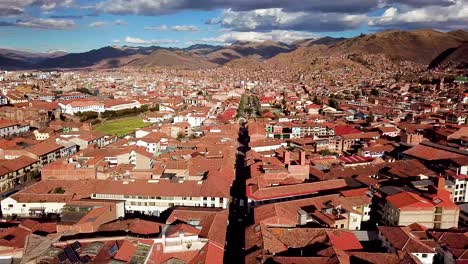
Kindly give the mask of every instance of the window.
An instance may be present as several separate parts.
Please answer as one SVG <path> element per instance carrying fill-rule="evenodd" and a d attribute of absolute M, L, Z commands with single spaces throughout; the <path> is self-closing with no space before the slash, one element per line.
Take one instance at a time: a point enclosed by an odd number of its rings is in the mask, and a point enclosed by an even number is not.
<path fill-rule="evenodd" d="M 426 254 L 422 254 L 422 258 L 427 258 L 429 256 Z"/>
<path fill-rule="evenodd" d="M 344 223 L 343 225 L 342 223 L 340 228 L 344 228 Z"/>
<path fill-rule="evenodd" d="M 9 204 L 8 206 L 9 208 L 13 208 L 13 204 Z"/>

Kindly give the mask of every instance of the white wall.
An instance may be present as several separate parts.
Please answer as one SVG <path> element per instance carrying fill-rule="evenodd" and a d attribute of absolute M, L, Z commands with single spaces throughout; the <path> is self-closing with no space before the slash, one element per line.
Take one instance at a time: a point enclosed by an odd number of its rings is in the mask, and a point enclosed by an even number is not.
<path fill-rule="evenodd" d="M 423 264 L 433 264 L 435 255 L 437 255 L 434 253 L 412 253 L 412 255 L 416 256 L 421 262 Z"/>
<path fill-rule="evenodd" d="M 21 216 L 29 216 L 29 209 L 34 208 L 44 208 L 44 213 L 59 213 L 65 204 L 66 203 L 52 202 L 46 202 L 38 203 L 40 202 L 26 203 L 19 203 L 11 197 L 9 197 L 2 200 L 1 203 L 2 212 L 4 216 L 10 216 L 14 214 Z"/>

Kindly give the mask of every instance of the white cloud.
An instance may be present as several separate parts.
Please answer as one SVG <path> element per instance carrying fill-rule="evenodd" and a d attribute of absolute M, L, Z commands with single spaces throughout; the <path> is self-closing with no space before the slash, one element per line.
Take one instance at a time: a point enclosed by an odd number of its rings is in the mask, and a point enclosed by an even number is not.
<path fill-rule="evenodd" d="M 147 40 L 139 38 L 126 36 L 128 37 L 125 38 L 125 42 L 132 45 L 167 45 L 176 44 L 180 41 L 167 39 L 151 40 Z"/>
<path fill-rule="evenodd" d="M 0 17 L 17 16 L 24 14 L 27 7 L 33 7 L 31 6 L 37 7 L 46 12 L 59 8 L 66 8 L 72 6 L 74 0 L 0 0 Z"/>
<path fill-rule="evenodd" d="M 396 7 L 388 7 L 381 16 L 373 18 L 369 21 L 368 25 L 372 27 L 389 28 L 420 28 L 425 27 L 430 28 L 443 29 L 468 28 L 468 1 L 464 0 L 455 0 L 453 5 L 441 6 L 431 6 L 415 8 L 406 7 L 402 6 L 398 8 Z"/>
<path fill-rule="evenodd" d="M 272 41 L 289 43 L 293 42 L 297 40 L 309 38 L 315 38 L 320 37 L 316 34 L 307 32 L 299 31 L 275 30 L 268 32 L 257 32 L 253 31 L 247 32 L 240 32 L 236 31 L 225 33 L 213 38 L 205 38 L 201 40 L 205 42 L 226 43 L 232 43 L 238 41 L 251 41 L 255 42 Z"/>
<path fill-rule="evenodd" d="M 190 32 L 194 32 L 199 30 L 198 27 L 197 27 L 193 25 L 178 25 L 176 26 L 172 26 L 171 29 L 173 31 L 177 31 Z"/>
<path fill-rule="evenodd" d="M 129 24 L 125 21 L 120 19 L 119 19 L 116 20 L 112 23 L 117 26 L 124 26 Z"/>
<path fill-rule="evenodd" d="M 164 31 L 169 30 L 179 32 L 192 32 L 199 31 L 198 27 L 197 27 L 193 25 L 177 25 L 169 27 L 167 25 L 163 24 L 164 25 L 154 26 L 149 26 L 144 28 L 145 30 L 156 31 Z"/>
<path fill-rule="evenodd" d="M 109 23 L 104 21 L 95 21 L 97 22 L 93 22 L 89 24 L 89 27 L 94 28 L 99 28 L 109 25 Z"/>
<path fill-rule="evenodd" d="M 164 31 L 168 29 L 167 25 L 162 25 L 158 26 L 149 26 L 144 28 L 145 30 L 156 31 Z"/>
<path fill-rule="evenodd" d="M 40 18 L 39 18 L 35 19 L 21 20 L 18 20 L 15 24 L 16 26 L 47 29 L 66 29 L 71 28 L 75 26 L 75 22 L 73 20 L 63 19 Z"/>
<path fill-rule="evenodd" d="M 119 26 L 127 25 L 126 21 L 118 19 L 119 20 L 116 20 L 111 23 L 112 22 L 102 21 L 96 21 L 89 24 L 89 27 L 94 28 L 99 28 L 112 25 Z"/>
<path fill-rule="evenodd" d="M 229 9 L 224 11 L 219 19 L 212 19 L 206 23 L 212 23 L 218 21 L 223 27 L 238 31 L 259 31 L 282 30 L 308 31 L 313 32 L 339 31 L 357 28 L 368 21 L 367 15 L 363 14 L 320 13 L 314 12 L 286 12 L 281 8 L 272 8 L 268 9 L 259 9 L 251 11 L 236 11 Z"/>

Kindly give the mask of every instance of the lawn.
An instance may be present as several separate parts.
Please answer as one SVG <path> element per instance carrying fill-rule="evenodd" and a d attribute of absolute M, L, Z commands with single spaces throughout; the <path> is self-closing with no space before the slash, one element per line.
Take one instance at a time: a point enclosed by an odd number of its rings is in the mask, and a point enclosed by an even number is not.
<path fill-rule="evenodd" d="M 112 135 L 119 136 L 125 135 L 134 131 L 140 128 L 143 128 L 151 125 L 151 123 L 145 123 L 141 117 L 131 117 L 125 118 L 105 121 L 95 126 L 95 130 L 108 134 Z"/>

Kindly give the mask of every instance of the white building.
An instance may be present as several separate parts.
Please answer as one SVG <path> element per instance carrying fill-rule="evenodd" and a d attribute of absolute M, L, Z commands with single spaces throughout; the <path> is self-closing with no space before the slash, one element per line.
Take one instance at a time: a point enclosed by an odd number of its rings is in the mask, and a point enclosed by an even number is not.
<path fill-rule="evenodd" d="M 112 100 L 108 100 L 106 101 L 105 102 L 105 111 L 116 111 L 130 109 L 136 108 L 140 108 L 142 105 L 141 103 L 135 100 L 133 101 L 128 101 Z"/>
<path fill-rule="evenodd" d="M 14 136 L 28 132 L 31 128 L 27 125 L 22 125 L 14 121 L 6 120 L 0 120 L 0 137 L 7 137 Z"/>
<path fill-rule="evenodd" d="M 227 209 L 229 202 L 229 187 L 207 182 L 217 180 L 218 174 L 212 178 L 197 181 L 180 179 L 176 181 L 166 179 L 146 180 L 131 179 L 123 181 L 105 180 L 88 180 L 84 181 L 66 180 L 47 180 L 41 181 L 0 201 L 3 216 L 9 216 L 16 215 L 25 217 L 39 213 L 59 213 L 66 203 L 76 199 L 89 197 L 93 199 L 116 200 L 125 201 L 125 211 L 129 213 L 137 212 L 149 215 L 157 215 L 171 207 L 178 206 L 210 207 Z"/>
<path fill-rule="evenodd" d="M 454 183 L 454 187 L 452 195 L 453 195 L 453 202 L 458 203 L 467 203 L 468 201 L 468 175 L 465 175 L 461 174 L 459 175 L 451 176 L 450 178 Z"/>
<path fill-rule="evenodd" d="M 59 105 L 60 106 L 63 113 L 73 115 L 77 113 L 90 112 L 94 112 L 101 113 L 105 111 L 105 107 L 103 103 L 98 102 L 94 101 L 85 101 L 79 100 L 81 101 L 64 102 L 60 102 Z"/>

